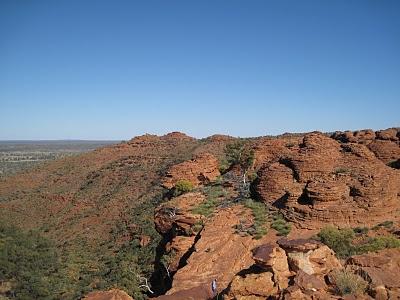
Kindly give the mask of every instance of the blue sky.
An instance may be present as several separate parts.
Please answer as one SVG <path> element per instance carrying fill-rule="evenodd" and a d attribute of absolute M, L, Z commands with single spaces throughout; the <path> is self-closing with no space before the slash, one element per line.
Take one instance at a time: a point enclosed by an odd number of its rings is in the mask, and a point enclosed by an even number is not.
<path fill-rule="evenodd" d="M 378 129 L 400 125 L 400 1 L 359 0 L 315 1 L 222 0 L 204 1 L 148 1 L 2 0 L 0 4 L 0 139 L 126 139 L 145 133 L 161 134 L 177 130 L 199 138 L 218 133 L 236 136 L 252 136 L 316 130 L 326 131 L 367 128 Z"/>

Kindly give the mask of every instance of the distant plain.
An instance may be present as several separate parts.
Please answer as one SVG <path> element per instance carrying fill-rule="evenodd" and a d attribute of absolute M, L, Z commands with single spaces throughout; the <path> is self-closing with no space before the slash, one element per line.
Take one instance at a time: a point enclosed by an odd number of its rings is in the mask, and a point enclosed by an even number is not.
<path fill-rule="evenodd" d="M 78 154 L 90 151 L 105 146 L 118 143 L 120 141 L 105 141 L 83 140 L 41 140 L 37 141 L 33 140 L 15 140 L 13 141 L 0 141 L 0 177 L 10 176 L 22 171 L 33 167 L 44 162 Z"/>

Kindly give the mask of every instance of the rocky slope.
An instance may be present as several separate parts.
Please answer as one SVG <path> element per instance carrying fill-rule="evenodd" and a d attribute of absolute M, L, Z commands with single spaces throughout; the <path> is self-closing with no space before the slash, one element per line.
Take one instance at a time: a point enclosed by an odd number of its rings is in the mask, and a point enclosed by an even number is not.
<path fill-rule="evenodd" d="M 359 274 L 363 291 L 357 298 L 398 299 L 400 284 L 388 274 L 399 272 L 398 249 L 380 249 L 397 247 L 398 222 L 400 205 L 400 171 L 397 166 L 400 156 L 400 130 L 393 128 L 375 132 L 371 130 L 336 132 L 332 134 L 312 133 L 248 139 L 245 144 L 255 156 L 243 182 L 243 169 L 231 162 L 226 169 L 225 147 L 237 139 L 218 135 L 199 141 L 180 133 L 172 133 L 161 137 L 148 135 L 135 138 L 128 142 L 52 163 L 41 168 L 0 182 L 0 219 L 25 229 L 37 229 L 54 241 L 62 259 L 68 261 L 71 254 L 81 250 L 88 259 L 81 265 L 87 267 L 87 275 L 76 271 L 76 264 L 68 265 L 67 269 L 74 293 L 59 290 L 53 298 L 76 299 L 90 291 L 111 288 L 123 289 L 137 300 L 152 297 L 160 299 L 212 299 L 217 296 L 226 299 L 340 299 L 336 274 Z M 353 245 L 376 242 L 368 251 L 353 253 L 346 260 L 337 258 L 332 249 L 311 238 L 328 224 L 360 230 L 375 228 L 372 234 L 355 236 Z M 120 290 L 88 295 L 88 299 L 128 299 Z M 191 182 L 194 190 L 180 195 L 174 185 L 181 180 Z M 389 235 L 389 240 L 373 240 L 378 235 Z"/>

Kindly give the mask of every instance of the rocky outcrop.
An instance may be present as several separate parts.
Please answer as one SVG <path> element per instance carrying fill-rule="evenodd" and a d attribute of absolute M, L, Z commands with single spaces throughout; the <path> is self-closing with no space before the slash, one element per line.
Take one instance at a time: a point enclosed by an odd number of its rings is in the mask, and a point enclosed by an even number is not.
<path fill-rule="evenodd" d="M 400 299 L 400 277 L 395 275 L 400 274 L 400 249 L 386 249 L 377 252 L 354 256 L 348 259 L 346 263 L 347 267 L 365 278 L 370 285 L 372 291 L 375 295 L 379 295 L 380 299 Z"/>
<path fill-rule="evenodd" d="M 199 205 L 205 200 L 205 196 L 201 193 L 197 192 L 196 193 L 187 193 L 177 197 L 163 204 L 156 208 L 154 217 L 156 230 L 161 234 L 165 234 L 173 229 L 177 231 L 186 233 L 186 234 L 190 235 L 190 229 L 194 224 L 202 219 L 202 215 L 195 214 L 192 212 L 193 208 Z"/>
<path fill-rule="evenodd" d="M 320 228 L 330 223 L 340 226 L 358 226 L 373 225 L 389 219 L 396 219 L 400 208 L 400 172 L 386 165 L 384 160 L 400 157 L 400 153 L 391 154 L 385 158 L 378 159 L 376 155 L 368 149 L 376 144 L 387 143 L 395 143 L 391 141 L 376 140 L 367 145 L 352 143 L 341 143 L 320 133 L 311 133 L 304 136 L 303 141 L 298 149 L 294 149 L 276 162 L 267 163 L 258 171 L 258 179 L 255 189 L 261 199 L 270 206 L 281 209 L 286 218 L 296 223 L 299 227 L 313 229 Z M 355 135 L 371 138 L 374 136 L 369 130 Z M 334 135 L 338 140 L 340 135 Z M 396 151 L 400 149 L 397 145 Z"/>
<path fill-rule="evenodd" d="M 369 149 L 376 155 L 376 157 L 383 161 L 386 164 L 391 162 L 394 161 L 400 157 L 400 149 L 399 145 L 391 141 L 387 140 L 377 140 L 375 141 L 374 141 L 368 145 Z"/>
<path fill-rule="evenodd" d="M 252 274 L 247 274 L 243 276 L 235 276 L 230 285 L 229 290 L 227 294 L 224 298 L 226 300 L 263 300 L 269 297 L 278 293 L 278 289 L 275 285 L 273 278 L 273 274 L 269 272 L 262 272 L 264 273 Z"/>
<path fill-rule="evenodd" d="M 262 269 L 272 274 L 277 287 L 280 289 L 288 288 L 288 282 L 289 278 L 292 274 L 289 270 L 288 260 L 287 256 L 285 252 L 282 248 L 269 244 L 264 244 L 252 250 L 253 255 L 253 259 L 256 265 Z"/>
<path fill-rule="evenodd" d="M 388 128 L 388 129 L 377 131 L 376 134 L 377 139 L 385 140 L 398 141 L 399 139 L 399 129 L 393 128 Z"/>
<path fill-rule="evenodd" d="M 251 269 L 244 270 L 235 276 L 225 294 L 225 300 L 244 299 L 313 299 L 331 299 L 335 297 L 331 292 L 324 280 L 324 276 L 334 270 L 343 268 L 334 255 L 332 250 L 316 241 L 303 239 L 295 240 L 282 239 L 278 241 L 279 246 L 272 244 L 265 244 L 253 249 L 253 258 L 255 263 Z"/>
<path fill-rule="evenodd" d="M 288 257 L 289 264 L 291 269 L 296 272 L 301 271 L 309 275 L 314 275 L 323 276 L 335 269 L 341 268 L 341 265 L 334 253 L 329 247 L 313 240 L 302 239 L 292 240 L 282 239 L 278 241 L 279 246 L 284 249 Z"/>
<path fill-rule="evenodd" d="M 89 293 L 88 295 L 81 299 L 86 300 L 133 300 L 133 298 L 131 297 L 125 292 L 121 290 L 117 289 L 112 289 L 108 291 L 98 291 Z"/>
<path fill-rule="evenodd" d="M 173 279 L 172 287 L 166 294 L 171 295 L 179 291 L 186 290 L 207 284 L 216 279 L 218 283 L 218 291 L 220 292 L 227 287 L 233 278 L 240 270 L 245 269 L 253 264 L 251 250 L 269 237 L 259 240 L 254 240 L 250 235 L 243 236 L 236 233 L 233 227 L 241 222 L 242 219 L 247 220 L 251 218 L 250 213 L 247 209 L 240 205 L 221 209 L 209 220 L 205 224 L 200 234 L 199 240 L 194 246 L 194 251 L 187 260 L 187 264 L 176 272 Z"/>
<path fill-rule="evenodd" d="M 217 159 L 212 155 L 208 153 L 202 153 L 197 155 L 194 159 L 172 166 L 167 173 L 162 183 L 163 186 L 169 189 L 173 188 L 178 181 L 183 180 L 188 180 L 195 186 L 210 182 L 215 180 L 220 174 L 218 167 L 219 167 L 219 163 Z"/>

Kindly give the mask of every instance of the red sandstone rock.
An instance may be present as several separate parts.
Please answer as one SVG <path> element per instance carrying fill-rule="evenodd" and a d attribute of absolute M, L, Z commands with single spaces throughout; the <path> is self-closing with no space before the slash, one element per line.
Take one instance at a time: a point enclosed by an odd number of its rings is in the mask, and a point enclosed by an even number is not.
<path fill-rule="evenodd" d="M 258 274 L 252 274 L 244 275 L 243 277 L 239 275 L 235 276 L 230 285 L 228 293 L 224 297 L 225 300 L 244 300 L 248 299 L 255 300 L 262 300 L 277 294 L 278 289 L 275 285 L 273 278 L 273 274 L 269 272 L 266 272 Z"/>
<path fill-rule="evenodd" d="M 247 209 L 242 206 L 237 205 L 232 207 L 224 208 L 217 212 L 211 220 L 207 221 L 199 239 L 195 245 L 195 249 L 187 261 L 187 265 L 177 271 L 174 277 L 172 288 L 166 294 L 172 294 L 181 290 L 185 290 L 209 283 L 214 279 L 217 279 L 219 292 L 226 288 L 236 274 L 240 271 L 249 267 L 254 263 L 251 254 L 251 249 L 263 243 L 269 237 L 259 240 L 255 240 L 250 236 L 242 236 L 236 233 L 233 227 L 239 223 L 241 219 L 246 219 L 250 218 L 250 214 Z"/>
<path fill-rule="evenodd" d="M 300 270 L 310 275 L 316 275 L 323 276 L 335 269 L 341 268 L 341 264 L 335 256 L 334 252 L 328 247 L 316 241 L 303 239 L 293 240 L 282 239 L 277 242 L 286 252 L 291 270 L 298 272 Z"/>
<path fill-rule="evenodd" d="M 399 139 L 397 135 L 398 135 L 398 130 L 395 128 L 388 128 L 388 129 L 377 131 L 376 134 L 377 139 L 385 140 L 398 141 Z"/>
<path fill-rule="evenodd" d="M 373 153 L 381 160 L 386 164 L 390 162 L 394 161 L 400 157 L 400 149 L 399 145 L 391 141 L 385 140 L 376 140 L 368 145 L 368 146 Z"/>
<path fill-rule="evenodd" d="M 220 175 L 219 168 L 219 163 L 217 159 L 212 155 L 207 153 L 201 153 L 193 159 L 173 166 L 171 167 L 163 181 L 163 186 L 167 188 L 173 188 L 178 181 L 183 180 L 187 180 L 193 183 L 194 187 L 195 186 L 213 181 Z"/>
<path fill-rule="evenodd" d="M 376 252 L 378 253 L 371 253 L 353 256 L 346 261 L 346 266 L 356 271 L 369 281 L 373 287 L 384 286 L 388 289 L 396 292 L 400 290 L 400 276 L 393 276 L 400 274 L 400 249 L 386 249 Z"/>
<path fill-rule="evenodd" d="M 115 289 L 111 289 L 113 290 L 106 291 L 102 291 L 92 292 L 87 295 L 82 299 L 84 300 L 133 300 L 133 298 L 131 297 L 125 292 L 121 290 Z"/>
<path fill-rule="evenodd" d="M 296 223 L 299 227 L 313 229 L 322 227 L 329 223 L 341 226 L 360 226 L 373 225 L 389 219 L 393 220 L 397 218 L 395 211 L 400 209 L 400 173 L 382 163 L 365 145 L 348 143 L 341 145 L 334 140 L 318 133 L 312 133 L 304 135 L 304 140 L 299 149 L 295 150 L 277 162 L 267 163 L 259 170 L 256 191 L 264 202 L 281 209 L 286 218 Z M 390 155 L 380 157 L 383 161 L 397 157 L 400 157 L 400 153 L 390 152 Z M 367 146 L 373 149 L 377 145 L 385 143 L 395 143 L 390 141 L 373 141 Z M 396 144 L 396 151 L 400 149 Z"/>
<path fill-rule="evenodd" d="M 279 289 L 283 289 L 288 287 L 288 279 L 292 274 L 289 269 L 287 258 L 285 251 L 281 248 L 270 244 L 265 244 L 253 249 L 253 258 L 256 264 L 257 265 L 273 274 L 275 283 Z"/>

